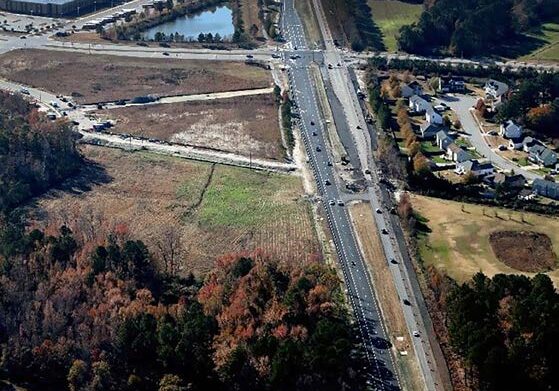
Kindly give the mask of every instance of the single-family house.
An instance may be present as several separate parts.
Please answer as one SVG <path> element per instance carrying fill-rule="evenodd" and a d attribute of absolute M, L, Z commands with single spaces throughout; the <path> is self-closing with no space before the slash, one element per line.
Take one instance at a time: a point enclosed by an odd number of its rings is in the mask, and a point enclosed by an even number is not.
<path fill-rule="evenodd" d="M 557 154 L 553 151 L 546 147 L 540 144 L 536 144 L 530 148 L 528 152 L 529 154 L 529 160 L 537 164 L 547 167 L 555 165 L 557 162 Z"/>
<path fill-rule="evenodd" d="M 441 150 L 446 151 L 449 145 L 453 142 L 452 138 L 449 137 L 447 132 L 443 129 L 442 129 L 437 132 L 435 136 L 435 140 L 437 145 Z"/>
<path fill-rule="evenodd" d="M 534 180 L 532 187 L 534 192 L 539 195 L 557 200 L 559 200 L 559 183 L 554 182 L 538 178 Z"/>
<path fill-rule="evenodd" d="M 428 107 L 425 113 L 425 119 L 428 123 L 435 124 L 442 124 L 443 122 L 442 116 L 430 106 L 431 107 Z"/>
<path fill-rule="evenodd" d="M 520 174 L 508 175 L 501 173 L 495 173 L 494 178 L 493 176 L 492 182 L 496 185 L 505 186 L 509 188 L 515 188 L 519 189 L 524 187 L 526 183 L 526 180 L 524 176 Z"/>
<path fill-rule="evenodd" d="M 518 137 L 516 138 L 510 138 L 508 141 L 508 148 L 512 150 L 520 150 L 522 149 L 524 144 L 523 143 L 524 139 L 522 137 Z"/>
<path fill-rule="evenodd" d="M 530 149 L 537 144 L 540 144 L 538 140 L 533 138 L 529 136 L 528 136 L 524 138 L 522 144 L 522 148 L 524 152 L 529 152 Z"/>
<path fill-rule="evenodd" d="M 460 175 L 471 173 L 476 177 L 488 175 L 492 174 L 494 170 L 493 165 L 489 162 L 481 162 L 472 159 L 462 162 L 456 164 L 455 172 Z"/>
<path fill-rule="evenodd" d="M 466 88 L 464 79 L 460 77 L 452 76 L 439 76 L 439 82 L 438 91 L 443 93 L 450 92 L 464 92 Z"/>
<path fill-rule="evenodd" d="M 409 107 L 411 111 L 417 113 L 421 113 L 425 112 L 430 108 L 432 108 L 431 104 L 419 95 L 414 95 L 409 98 Z"/>
<path fill-rule="evenodd" d="M 439 131 L 448 132 L 448 128 L 445 127 L 439 124 L 435 124 L 426 122 L 420 125 L 420 129 L 421 137 L 426 140 L 433 139 Z"/>
<path fill-rule="evenodd" d="M 418 95 L 418 96 L 422 95 L 423 91 L 421 85 L 416 81 L 414 81 L 410 83 L 402 83 L 400 88 L 401 92 L 401 96 L 405 98 L 409 98 L 414 95 Z"/>
<path fill-rule="evenodd" d="M 472 159 L 471 155 L 466 151 L 456 144 L 452 143 L 447 146 L 447 147 L 445 151 L 445 157 L 449 160 L 456 161 L 454 162 L 461 163 Z"/>
<path fill-rule="evenodd" d="M 516 139 L 521 137 L 522 135 L 522 129 L 519 125 L 515 124 L 513 120 L 509 120 L 504 123 L 500 125 L 500 129 L 499 134 L 503 137 L 509 139 Z"/>
<path fill-rule="evenodd" d="M 509 86 L 505 83 L 495 80 L 489 79 L 484 86 L 484 90 L 486 98 L 499 99 L 509 91 Z"/>

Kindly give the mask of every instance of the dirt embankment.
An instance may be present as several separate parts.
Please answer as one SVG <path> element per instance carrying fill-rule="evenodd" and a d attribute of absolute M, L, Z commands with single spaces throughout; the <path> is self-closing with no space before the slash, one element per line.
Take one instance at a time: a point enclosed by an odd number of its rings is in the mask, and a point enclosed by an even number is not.
<path fill-rule="evenodd" d="M 527 272 L 544 272 L 554 270 L 557 266 L 557 258 L 554 252 L 551 240 L 546 234 L 528 231 L 498 231 L 490 234 L 489 239 L 492 248 L 497 258 L 508 266 L 520 271 Z"/>

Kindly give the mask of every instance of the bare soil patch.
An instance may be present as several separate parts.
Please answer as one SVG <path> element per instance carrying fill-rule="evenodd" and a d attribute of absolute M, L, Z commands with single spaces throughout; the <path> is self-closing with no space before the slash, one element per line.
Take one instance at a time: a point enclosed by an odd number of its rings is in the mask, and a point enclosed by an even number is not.
<path fill-rule="evenodd" d="M 547 234 L 529 231 L 498 231 L 490 234 L 489 241 L 496 256 L 500 261 L 517 270 L 528 272 L 543 272 L 550 271 L 556 268 L 557 257 L 554 252 L 551 240 Z"/>
<path fill-rule="evenodd" d="M 170 58 L 161 59 L 118 56 L 32 49 L 12 51 L 0 56 L 0 76 L 4 78 L 59 94 L 72 95 L 78 103 L 92 103 L 127 99 L 148 94 L 163 95 L 178 95 L 228 91 L 270 87 L 272 82 L 270 73 L 266 70 L 239 62 L 223 61 L 182 60 Z"/>
<path fill-rule="evenodd" d="M 104 180 L 88 180 L 89 188 L 66 185 L 67 190 L 55 190 L 37 200 L 31 211 L 36 225 L 53 232 L 63 224 L 68 224 L 78 240 L 90 242 L 102 241 L 113 231 L 125 232 L 130 238 L 143 240 L 154 254 L 156 260 L 161 264 L 169 237 L 178 237 L 177 251 L 179 262 L 178 272 L 202 275 L 212 268 L 216 258 L 227 253 L 259 250 L 284 262 L 303 262 L 310 257 L 320 256 L 320 249 L 313 226 L 309 204 L 302 196 L 302 186 L 300 177 L 265 173 L 232 167 L 195 162 L 143 152 L 130 153 L 119 150 L 93 146 L 83 146 L 83 152 L 90 163 L 83 176 L 98 177 Z"/>
<path fill-rule="evenodd" d="M 125 107 L 116 109 L 96 111 L 101 117 L 118 121 L 113 131 L 133 134 L 190 145 L 217 149 L 245 155 L 251 154 L 255 157 L 278 160 L 283 159 L 285 155 L 280 132 L 277 107 L 272 94 L 202 101 Z"/>

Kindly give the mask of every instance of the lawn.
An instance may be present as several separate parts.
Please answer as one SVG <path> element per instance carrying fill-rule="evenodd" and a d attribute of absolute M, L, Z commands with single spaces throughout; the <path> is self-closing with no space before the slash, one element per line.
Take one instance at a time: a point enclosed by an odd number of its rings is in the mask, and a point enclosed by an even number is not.
<path fill-rule="evenodd" d="M 172 230 L 180 240 L 182 270 L 202 275 L 212 268 L 216 258 L 227 253 L 260 250 L 284 262 L 304 262 L 308 256 L 320 253 L 309 205 L 303 195 L 301 179 L 297 176 L 263 173 L 234 167 L 196 162 L 144 152 L 133 153 L 100 147 L 84 146 L 83 153 L 90 163 L 81 178 L 85 185 L 67 184 L 60 190 L 50 192 L 36 202 L 31 211 L 36 225 L 53 231 L 62 224 L 68 224 L 74 231 L 87 236 L 90 241 L 103 240 L 117 227 L 126 227 L 127 237 L 143 240 L 154 254 L 156 260 L 161 260 L 160 245 Z"/>
<path fill-rule="evenodd" d="M 531 37 L 544 41 L 545 45 L 536 49 L 530 53 L 520 58 L 522 59 L 529 60 L 554 61 L 559 61 L 559 23 L 546 23 L 542 25 L 540 32 L 530 34 Z"/>
<path fill-rule="evenodd" d="M 429 141 L 422 141 L 420 145 L 421 151 L 424 153 L 432 154 L 434 153 L 438 153 L 442 152 L 440 148 L 438 146 L 434 145 Z"/>
<path fill-rule="evenodd" d="M 396 37 L 401 27 L 405 25 L 410 24 L 418 20 L 423 8 L 422 4 L 412 4 L 397 0 L 369 0 L 368 3 L 372 11 L 373 20 L 382 32 L 384 43 L 388 51 L 392 52 L 397 50 L 397 46 Z"/>
<path fill-rule="evenodd" d="M 431 232 L 420 234 L 420 255 L 425 265 L 433 265 L 459 282 L 467 281 L 476 272 L 481 271 L 490 276 L 500 273 L 533 275 L 533 273 L 521 273 L 498 261 L 490 246 L 489 237 L 490 232 L 505 230 L 516 231 L 533 231 L 547 234 L 550 238 L 557 255 L 559 251 L 559 219 L 535 214 L 516 212 L 499 208 L 467 204 L 451 201 L 413 195 L 412 202 L 415 211 L 424 218 L 427 226 Z M 559 269 L 547 273 L 557 286 L 559 286 Z"/>

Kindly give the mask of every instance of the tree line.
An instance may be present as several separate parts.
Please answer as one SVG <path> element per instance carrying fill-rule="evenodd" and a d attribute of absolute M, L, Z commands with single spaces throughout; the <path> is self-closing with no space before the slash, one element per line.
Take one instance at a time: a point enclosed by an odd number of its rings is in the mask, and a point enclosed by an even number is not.
<path fill-rule="evenodd" d="M 490 54 L 503 47 L 503 42 L 510 42 L 518 38 L 520 34 L 536 27 L 556 16 L 556 11 L 559 7 L 559 0 L 472 0 L 466 1 L 444 0 L 434 0 L 427 2 L 418 22 L 404 26 L 400 29 L 398 41 L 399 49 L 410 53 L 429 54 L 439 51 L 446 52 L 456 56 L 470 56 L 482 54 Z"/>
<path fill-rule="evenodd" d="M 449 292 L 443 294 L 445 303 L 447 325 L 452 347 L 467 363 L 466 381 L 475 388 L 482 391 L 505 390 L 544 390 L 559 389 L 559 380 L 556 375 L 559 367 L 559 297 L 548 275 L 539 274 L 532 278 L 518 275 L 506 275 L 500 274 L 490 278 L 478 272 L 469 282 L 462 284 L 452 284 Z"/>

